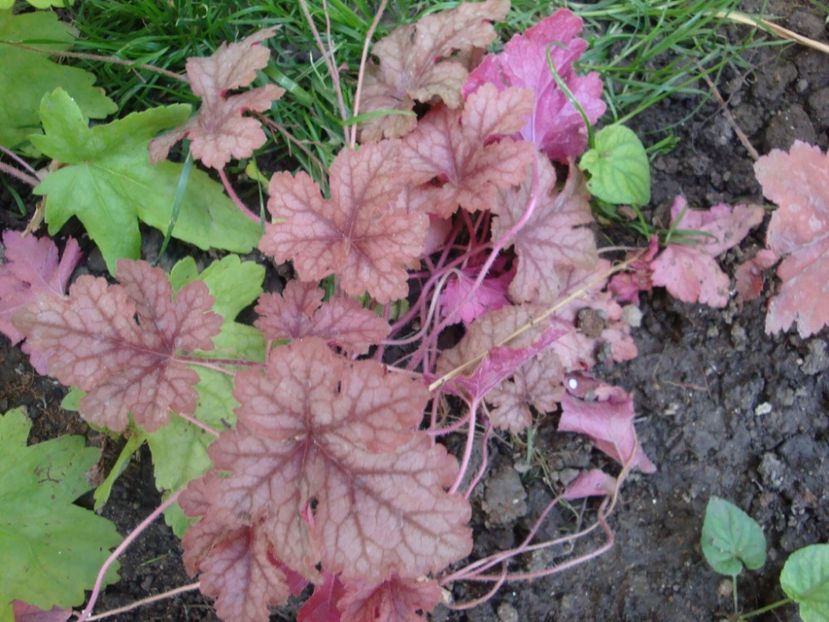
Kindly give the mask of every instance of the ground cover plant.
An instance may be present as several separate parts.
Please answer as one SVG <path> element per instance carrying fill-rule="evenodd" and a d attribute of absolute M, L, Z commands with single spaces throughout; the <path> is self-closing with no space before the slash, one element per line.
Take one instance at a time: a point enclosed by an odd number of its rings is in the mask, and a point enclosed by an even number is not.
<path fill-rule="evenodd" d="M 75 214 L 97 247 L 112 278 L 82 274 L 65 290 L 80 253 L 70 241 L 61 254 L 50 240 L 5 232 L 6 262 L 0 270 L 2 332 L 24 346 L 36 368 L 73 388 L 65 403 L 92 425 L 127 436 L 120 465 L 146 440 L 153 455 L 156 484 L 167 498 L 104 562 L 83 611 L 76 596 L 8 594 L 4 616 L 22 619 L 30 605 L 87 620 L 119 554 L 161 513 L 183 540 L 185 564 L 223 620 L 267 620 L 269 608 L 315 586 L 298 616 L 301 620 L 417 620 L 440 602 L 459 610 L 483 604 L 502 584 L 552 575 L 594 558 L 614 545 L 609 519 L 631 470 L 652 473 L 656 467 L 636 439 L 633 396 L 590 375 L 594 365 L 635 358 L 632 332 L 639 293 L 661 285 L 682 301 L 726 306 L 730 284 L 714 259 L 738 243 L 764 216 L 754 204 L 691 209 L 677 196 L 668 228 L 652 227 L 640 214 L 651 193 L 646 151 L 632 132 L 619 123 L 593 130 L 606 108 L 600 74 L 575 69 L 588 44 L 579 37 L 583 22 L 567 9 L 547 16 L 487 54 L 510 3 L 490 0 L 429 13 L 362 48 L 354 92 L 344 89 L 333 34 L 317 30 L 315 15 L 305 10 L 340 117 L 336 147 L 302 150 L 310 171 L 261 173 L 255 164 L 245 170 L 263 186 L 263 209 L 251 209 L 235 190 L 226 169 L 231 162 L 251 157 L 281 125 L 260 114 L 279 109 L 293 89 L 268 83 L 269 47 L 280 30 L 266 27 L 186 62 L 186 84 L 200 100 L 197 114 L 175 102 L 88 126 L 94 115 L 63 85 L 47 84 L 37 104 L 36 121 L 10 122 L 12 129 L 40 125 L 5 142 L 3 170 L 45 197 L 38 212 L 55 235 Z M 542 510 L 520 545 L 463 560 L 472 552 L 469 499 L 486 473 L 490 438 L 499 431 L 526 433 L 540 412 L 560 410 L 559 431 L 585 435 L 606 457 L 576 477 Z M 826 208 L 824 152 L 799 144 L 758 161 L 757 172 L 768 198 L 781 206 L 770 224 L 768 249 L 740 269 L 748 301 L 762 272 L 782 256 L 780 302 L 769 309 L 768 332 L 796 327 L 810 335 L 827 324 L 818 300 L 812 307 L 799 302 L 822 264 Z M 278 264 L 290 261 L 296 276 L 279 293 L 262 291 L 263 267 L 230 254 L 205 266 L 185 257 L 167 272 L 142 260 L 139 221 L 172 238 L 204 248 L 246 252 L 255 247 Z M 630 215 L 644 245 L 613 266 L 597 241 L 592 192 L 597 213 L 623 221 Z M 561 539 L 538 538 L 544 519 L 560 505 L 596 496 L 592 522 Z M 31 18 L 58 29 L 55 13 L 7 12 L 5 47 L 30 62 L 52 62 L 23 34 Z M 572 557 L 538 568 L 525 568 L 524 555 L 567 545 Z M 793 186 L 773 175 L 787 157 L 804 176 Z M 463 582 L 485 586 L 470 599 L 453 603 L 448 591 Z M 777 214 L 803 212 L 797 245 Z M 96 507 L 103 505 L 120 470 L 117 464 L 96 492 Z M 37 153 L 55 162 L 49 171 L 37 171 L 26 162 Z M 254 302 L 257 318 L 251 327 L 236 317 Z M 457 458 L 443 444 L 457 435 L 462 439 Z M 183 138 L 180 162 L 167 159 Z"/>

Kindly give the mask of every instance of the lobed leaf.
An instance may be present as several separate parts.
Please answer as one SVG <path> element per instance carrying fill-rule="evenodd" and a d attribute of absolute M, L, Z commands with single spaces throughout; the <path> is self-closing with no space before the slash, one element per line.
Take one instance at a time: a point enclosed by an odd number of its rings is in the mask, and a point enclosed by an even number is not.
<path fill-rule="evenodd" d="M 365 354 L 371 346 L 378 343 L 387 336 L 389 329 L 388 323 L 355 301 L 344 296 L 336 296 L 323 303 L 323 290 L 313 283 L 305 283 L 296 280 L 288 282 L 281 296 L 274 294 L 262 294 L 255 310 L 260 315 L 255 324 L 268 340 L 295 340 L 310 336 L 317 337 L 355 354 Z"/>
<path fill-rule="evenodd" d="M 140 254 L 139 220 L 164 232 L 170 224 L 182 164 L 166 162 L 153 166 L 148 163 L 147 144 L 157 133 L 183 121 L 189 109 L 182 105 L 161 107 L 130 115 L 114 122 L 89 128 L 77 104 L 65 91 L 57 90 L 43 98 L 39 111 L 46 135 L 32 136 L 32 143 L 46 155 L 64 164 L 37 186 L 34 193 L 47 196 L 45 217 L 50 235 L 54 235 L 73 215 L 79 219 L 100 249 L 109 270 L 114 273 L 119 258 L 138 258 Z M 215 248 L 248 253 L 259 239 L 260 228 L 239 211 L 225 195 L 223 189 L 203 172 L 192 170 L 172 235 L 204 250 Z"/>
<path fill-rule="evenodd" d="M 414 184 L 424 184 L 414 191 L 423 195 L 417 199 L 427 212 L 447 219 L 460 207 L 471 212 L 494 208 L 497 202 L 497 191 L 519 184 L 525 178 L 527 165 L 532 161 L 534 150 L 530 144 L 509 138 L 493 141 L 495 135 L 512 133 L 522 126 L 531 109 L 531 94 L 523 89 L 509 89 L 500 93 L 491 85 L 486 85 L 468 99 L 462 111 L 441 106 L 434 109 L 418 122 L 417 127 L 402 143 L 399 166 L 407 173 L 408 180 Z M 436 179 L 438 185 L 425 184 Z"/>
<path fill-rule="evenodd" d="M 771 299 L 766 320 L 766 333 L 775 333 L 786 330 L 795 323 L 801 337 L 807 337 L 818 332 L 829 323 L 829 281 L 825 278 L 829 264 L 829 155 L 818 148 L 796 140 L 788 153 L 776 149 L 756 162 L 755 173 L 766 197 L 777 204 L 778 208 L 772 215 L 767 234 L 767 247 L 783 259 L 776 272 L 782 283 L 777 294 Z"/>
<path fill-rule="evenodd" d="M 736 245 L 763 219 L 763 210 L 759 207 L 744 205 L 728 206 L 720 203 L 707 210 L 688 209 L 684 198 L 678 194 L 672 207 L 672 229 L 682 228 L 699 236 L 692 244 L 670 244 L 651 262 L 652 284 L 666 287 L 671 295 L 684 302 L 706 304 L 713 307 L 725 307 L 728 301 L 730 284 L 728 276 L 720 269 L 714 258 Z"/>
<path fill-rule="evenodd" d="M 126 428 L 130 412 L 138 424 L 148 431 L 154 431 L 168 421 L 168 410 L 192 414 L 198 403 L 194 386 L 198 381 L 197 373 L 175 357 L 179 351 L 211 350 L 213 337 L 219 330 L 223 319 L 210 311 L 213 300 L 205 283 L 190 283 L 174 296 L 165 272 L 142 261 L 120 260 L 118 266 L 119 285 L 109 285 L 104 278 L 82 276 L 71 286 L 68 298 L 42 297 L 16 315 L 14 324 L 27 338 L 32 349 L 46 354 L 48 372 L 66 385 L 74 385 L 87 392 L 80 402 L 80 414 L 89 421 L 120 432 Z"/>
<path fill-rule="evenodd" d="M 510 0 L 487 0 L 479 3 L 466 2 L 453 9 L 427 15 L 416 23 L 401 26 L 373 46 L 372 55 L 379 59 L 379 64 L 370 63 L 367 68 L 362 108 L 363 113 L 388 109 L 411 112 L 416 101 L 427 103 L 437 97 L 450 108 L 458 108 L 462 103 L 461 88 L 468 74 L 470 51 L 477 48 L 483 48 L 496 39 L 496 33 L 491 22 L 502 20 L 510 8 Z M 414 129 L 417 122 L 414 114 L 381 116 L 368 121 L 361 127 L 361 141 L 377 141 L 384 137 L 393 138 L 404 136 Z"/>
<path fill-rule="evenodd" d="M 101 88 L 94 87 L 95 77 L 92 73 L 52 61 L 47 53 L 19 47 L 15 43 L 57 52 L 70 49 L 75 37 L 75 30 L 69 25 L 59 21 L 57 15 L 51 11 L 14 14 L 0 4 L 0 67 L 4 67 L 0 75 L 0 145 L 12 149 L 25 147 L 30 134 L 39 131 L 38 107 L 43 96 L 57 88 L 62 88 L 73 98 L 84 118 L 101 119 L 117 111 L 117 105 L 104 94 Z"/>
<path fill-rule="evenodd" d="M 348 295 L 358 295 L 367 292 L 382 304 L 406 296 L 408 292 L 406 267 L 421 254 L 429 221 L 424 214 L 410 213 L 396 203 L 404 186 L 403 175 L 396 163 L 396 143 L 386 142 L 361 146 L 359 151 L 342 149 L 330 169 L 331 198 L 323 199 L 318 185 L 305 173 L 275 173 L 270 182 L 268 208 L 275 220 L 267 226 L 259 249 L 279 261 L 292 260 L 301 280 L 317 281 L 332 273 L 337 275 L 339 284 Z"/>
<path fill-rule="evenodd" d="M 150 142 L 150 161 L 155 163 L 165 159 L 174 144 L 186 137 L 191 140 L 190 149 L 194 157 L 210 167 L 221 170 L 233 159 L 241 159 L 249 157 L 266 142 L 266 136 L 257 120 L 242 115 L 248 111 L 263 112 L 269 110 L 272 103 L 284 94 L 284 89 L 270 84 L 228 97 L 227 92 L 249 85 L 256 78 L 256 70 L 264 68 L 270 57 L 270 51 L 261 43 L 275 34 L 277 27 L 269 27 L 235 43 L 223 43 L 211 57 L 189 57 L 186 63 L 186 72 L 193 93 L 202 98 L 202 104 L 197 114 L 180 127 Z"/>
<path fill-rule="evenodd" d="M 761 526 L 740 508 L 721 498 L 714 496 L 708 501 L 702 530 L 701 545 L 706 561 L 717 573 L 734 576 L 740 573 L 744 565 L 751 570 L 756 570 L 762 567 L 766 560 L 766 541 Z"/>
<path fill-rule="evenodd" d="M 478 67 L 470 74 L 463 87 L 464 96 L 468 97 L 486 84 L 493 84 L 499 91 L 512 87 L 520 87 L 532 91 L 534 98 L 532 114 L 520 130 L 520 137 L 534 144 L 552 160 L 561 161 L 576 157 L 585 150 L 587 143 L 587 131 L 581 116 L 558 86 L 548 66 L 547 56 L 548 48 L 557 72 L 585 111 L 591 123 L 595 123 L 607 108 L 602 99 L 602 83 L 596 71 L 584 76 L 576 75 L 573 65 L 587 48 L 587 42 L 576 36 L 582 31 L 582 20 L 567 9 L 560 9 L 521 34 L 514 35 L 499 54 L 488 54 Z"/>
<path fill-rule="evenodd" d="M 42 295 L 55 296 L 62 296 L 65 292 L 68 281 L 81 256 L 78 244 L 72 237 L 68 238 L 62 257 L 58 262 L 58 249 L 52 240 L 46 237 L 25 236 L 15 231 L 8 230 L 3 232 L 2 238 L 5 251 L 5 263 L 0 265 L 0 331 L 8 337 L 14 346 L 25 337 L 12 323 L 12 318 L 16 312 Z M 46 361 L 24 343 L 23 350 L 30 354 L 32 366 L 41 374 L 45 374 Z"/>
<path fill-rule="evenodd" d="M 84 438 L 77 436 L 65 436 L 27 447 L 26 442 L 31 424 L 23 409 L 19 408 L 0 416 L 0 547 L 3 562 L 0 566 L 0 618 L 10 614 L 12 600 L 20 600 L 43 610 L 78 606 L 83 603 L 85 590 L 91 588 L 109 550 L 121 541 L 112 522 L 72 503 L 90 489 L 86 475 L 100 457 L 97 449 L 85 447 Z M 105 579 L 110 583 L 117 579 L 117 572 L 113 568 Z"/>

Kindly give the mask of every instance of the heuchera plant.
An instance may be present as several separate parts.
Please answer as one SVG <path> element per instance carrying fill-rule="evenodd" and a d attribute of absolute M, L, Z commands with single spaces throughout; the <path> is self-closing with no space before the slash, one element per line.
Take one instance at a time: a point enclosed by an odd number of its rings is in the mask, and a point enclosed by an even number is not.
<path fill-rule="evenodd" d="M 291 261 L 298 276 L 279 293 L 260 294 L 253 328 L 233 322 L 243 304 L 231 304 L 239 261 L 217 262 L 202 274 L 185 262 L 168 274 L 108 244 L 105 255 L 118 283 L 85 274 L 64 290 L 79 255 L 74 241 L 67 243 L 60 265 L 52 242 L 5 233 L 8 263 L 0 269 L 0 328 L 16 342 L 23 337 L 37 367 L 78 390 L 80 415 L 97 426 L 149 436 L 155 459 L 164 431 L 183 422 L 208 438 L 191 446 L 199 466 L 182 466 L 185 478 L 153 516 L 179 503 L 192 522 L 183 539 L 185 565 L 224 621 L 267 621 L 269 609 L 313 584 L 313 592 L 298 614 L 302 622 L 413 622 L 440 603 L 466 609 L 489 597 L 505 582 L 546 576 L 597 556 L 614 544 L 607 520 L 629 470 L 656 470 L 636 438 L 633 396 L 590 376 L 596 363 L 629 360 L 637 355 L 623 305 L 638 300 L 639 292 L 662 284 L 682 300 L 721 306 L 728 300 L 728 280 L 712 259 L 737 243 L 763 217 L 760 208 L 718 206 L 707 212 L 688 210 L 680 197 L 673 208 L 675 238 L 660 252 L 656 242 L 616 268 L 599 256 L 585 175 L 575 163 L 587 146 L 587 131 L 576 103 L 592 123 L 604 112 L 598 75 L 579 76 L 572 67 L 585 48 L 579 18 L 564 9 L 510 40 L 500 54 L 483 56 L 483 48 L 496 38 L 492 22 L 507 15 L 508 0 L 489 0 L 438 13 L 396 30 L 375 45 L 365 76 L 363 111 L 372 113 L 331 164 L 325 192 L 307 173 L 277 172 L 270 178 L 267 221 L 258 248 L 276 262 Z M 197 115 L 184 122 L 179 106 L 154 110 L 90 130 L 66 93 L 47 94 L 41 112 L 47 135 L 32 139 L 46 154 L 62 152 L 78 168 L 113 156 L 89 142 L 74 156 L 60 139 L 62 114 L 83 134 L 104 140 L 131 130 L 123 162 L 134 162 L 147 180 L 175 165 L 163 161 L 173 144 L 187 136 L 193 157 L 217 170 L 230 196 L 249 215 L 223 173 L 230 159 L 248 157 L 265 139 L 258 122 L 242 113 L 266 110 L 283 92 L 271 84 L 230 96 L 229 91 L 249 85 L 267 61 L 270 28 L 187 64 L 188 81 L 203 103 Z M 458 564 L 472 552 L 469 497 L 488 469 L 488 442 L 495 429 L 521 433 L 542 413 L 560 410 L 559 431 L 585 435 L 613 462 L 585 471 L 551 502 L 518 546 Z M 566 538 L 567 542 L 604 533 L 607 541 L 573 559 L 539 570 L 520 570 L 521 554 L 562 543 L 536 541 L 540 524 L 560 501 L 601 496 L 595 522 Z M 462 580 L 492 585 L 480 600 L 453 604 L 445 589 Z M 67 214 L 65 188 L 50 176 L 44 182 L 54 213 Z M 773 250 L 800 261 L 784 230 L 772 222 Z M 458 459 L 437 441 L 453 433 L 465 435 Z M 766 193 L 784 204 L 795 192 L 769 179 Z M 112 557 L 102 569 L 93 596 L 77 619 L 88 620 Z M 464 325 L 463 339 L 446 349 L 446 327 Z M 134 228 L 136 215 L 157 227 L 161 218 L 145 211 L 124 216 Z M 21 265 L 20 248 L 40 259 L 37 267 Z M 260 290 L 257 282 L 239 298 L 251 301 Z M 573 95 L 562 94 L 547 62 Z M 413 113 L 415 102 L 429 105 L 420 119 Z M 482 461 L 472 468 L 476 442 Z M 814 220 L 803 217 L 797 235 Z"/>

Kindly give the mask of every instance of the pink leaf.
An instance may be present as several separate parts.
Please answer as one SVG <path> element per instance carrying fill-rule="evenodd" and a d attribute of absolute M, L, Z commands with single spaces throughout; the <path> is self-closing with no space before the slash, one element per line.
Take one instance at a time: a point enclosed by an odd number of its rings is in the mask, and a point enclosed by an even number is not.
<path fill-rule="evenodd" d="M 789 153 L 774 149 L 769 155 L 760 158 L 755 165 L 755 173 L 765 196 L 779 206 L 772 215 L 767 234 L 767 245 L 772 252 L 784 258 L 776 272 L 782 283 L 777 295 L 771 299 L 766 320 L 766 333 L 778 333 L 796 323 L 799 335 L 806 337 L 816 333 L 829 323 L 829 212 L 829 155 L 818 148 L 796 140 Z"/>
<path fill-rule="evenodd" d="M 569 500 L 574 500 L 594 496 L 611 496 L 617 487 L 617 480 L 600 469 L 591 469 L 581 472 L 566 488 L 562 498 Z"/>
<path fill-rule="evenodd" d="M 778 259 L 777 255 L 772 251 L 765 249 L 761 249 L 755 256 L 747 260 L 738 266 L 735 273 L 736 286 L 738 302 L 742 304 L 757 298 L 761 294 L 765 280 L 762 272 L 774 265 Z"/>
<path fill-rule="evenodd" d="M 210 311 L 213 301 L 205 284 L 199 281 L 187 285 L 174 297 L 166 273 L 142 261 L 119 260 L 117 271 L 121 285 L 109 285 L 105 279 L 84 275 L 72 285 L 68 298 L 42 297 L 15 315 L 15 326 L 28 338 L 30 348 L 47 356 L 48 373 L 67 385 L 75 385 L 88 393 L 80 402 L 80 413 L 88 420 L 116 431 L 125 430 L 130 412 L 138 424 L 150 432 L 156 430 L 168 420 L 168 410 L 191 414 L 198 403 L 194 386 L 198 381 L 197 373 L 175 357 L 179 351 L 212 350 L 212 337 L 219 332 L 223 318 Z"/>
<path fill-rule="evenodd" d="M 322 583 L 316 585 L 313 592 L 300 609 L 297 616 L 297 622 L 342 622 L 338 603 L 345 594 L 345 588 L 336 575 L 324 571 L 322 575 L 323 579 Z"/>
<path fill-rule="evenodd" d="M 728 277 L 719 267 L 714 258 L 739 243 L 763 218 L 763 208 L 744 205 L 730 207 L 724 204 L 717 204 L 709 210 L 698 210 L 688 209 L 684 197 L 677 196 L 672 207 L 672 227 L 702 232 L 694 240 L 693 244 L 671 244 L 651 263 L 653 284 L 665 287 L 676 298 L 684 302 L 706 304 L 713 307 L 723 307 L 727 304 L 730 284 Z"/>
<path fill-rule="evenodd" d="M 186 136 L 191 139 L 190 149 L 194 157 L 213 169 L 223 169 L 230 160 L 246 158 L 265 143 L 266 137 L 257 120 L 242 115 L 248 111 L 264 112 L 270 109 L 272 102 L 280 98 L 285 90 L 272 83 L 240 94 L 228 96 L 228 92 L 250 84 L 256 78 L 256 70 L 264 68 L 270 57 L 269 49 L 261 44 L 276 33 L 276 26 L 260 31 L 242 41 L 229 44 L 223 43 L 212 56 L 203 58 L 191 57 L 187 59 L 186 68 L 189 83 L 194 94 L 202 98 L 202 104 L 197 114 L 181 127 L 157 138 L 150 145 L 150 158 L 153 163 L 166 158 L 171 147 Z"/>
<path fill-rule="evenodd" d="M 379 59 L 379 65 L 370 62 L 367 69 L 361 112 L 389 109 L 411 111 L 416 100 L 426 103 L 437 97 L 452 109 L 461 106 L 461 88 L 468 74 L 470 53 L 473 49 L 485 47 L 497 37 L 491 22 L 503 19 L 509 10 L 509 0 L 488 0 L 479 3 L 463 3 L 455 9 L 433 13 L 412 24 L 401 26 L 373 46 L 372 55 Z M 392 138 L 404 136 L 415 128 L 416 118 L 412 116 L 395 115 L 381 116 L 366 122 L 361 129 L 361 141 L 375 141 L 385 137 Z"/>
<path fill-rule="evenodd" d="M 593 231 L 582 226 L 593 222 L 588 193 L 583 178 L 575 165 L 571 166 L 569 177 L 559 193 L 556 189 L 556 176 L 552 164 L 539 158 L 536 202 L 533 214 L 512 240 L 518 260 L 517 272 L 509 288 L 510 297 L 516 302 L 534 302 L 553 305 L 557 300 L 572 270 L 591 270 L 598 260 Z M 502 191 L 494 212 L 497 216 L 493 223 L 493 238 L 498 239 L 516 224 L 531 204 L 534 196 L 532 176 L 528 176 L 519 189 Z"/>
<path fill-rule="evenodd" d="M 468 97 L 486 84 L 494 84 L 500 91 L 514 86 L 530 89 L 534 95 L 533 114 L 520 131 L 521 137 L 534 144 L 553 160 L 562 161 L 578 156 L 585 150 L 587 143 L 587 132 L 581 117 L 556 84 L 547 64 L 546 52 L 549 46 L 556 70 L 584 109 L 592 124 L 604 113 L 606 107 L 601 96 L 602 84 L 598 74 L 594 72 L 584 76 L 577 76 L 572 65 L 587 48 L 587 42 L 577 37 L 582 29 L 582 20 L 567 9 L 561 9 L 523 33 L 513 36 L 501 53 L 487 56 L 469 76 L 464 86 L 464 95 Z"/>
<path fill-rule="evenodd" d="M 641 256 L 630 264 L 626 271 L 613 275 L 608 284 L 608 289 L 618 302 L 630 302 L 639 305 L 639 291 L 651 291 L 653 285 L 651 263 L 659 251 L 658 236 L 653 235 L 647 248 Z M 634 251 L 639 254 L 643 251 Z"/>
<path fill-rule="evenodd" d="M 441 600 L 441 589 L 434 580 L 402 578 L 395 575 L 378 584 L 350 584 L 346 586 L 346 593 L 339 603 L 342 614 L 341 622 L 425 622 L 425 617 Z"/>
<path fill-rule="evenodd" d="M 347 580 L 382 581 L 393 571 L 417 576 L 438 570 L 470 553 L 471 533 L 464 525 L 471 513 L 465 498 L 445 493 L 456 477 L 457 463 L 440 445 L 433 447 L 429 436 L 416 430 L 429 394 L 421 383 L 401 374 L 389 374 L 382 365 L 373 361 L 349 361 L 334 354 L 320 339 L 308 338 L 273 350 L 265 371 L 244 370 L 237 373 L 234 395 L 239 403 L 237 430 L 224 432 L 208 451 L 220 476 L 208 474 L 205 486 L 210 503 L 203 517 L 186 535 L 184 543 L 190 567 L 201 567 L 212 557 L 211 543 L 229 526 L 250 525 L 260 527 L 276 558 L 311 580 L 319 581 L 318 564 Z M 198 509 L 203 488 L 193 487 Z M 183 507 L 187 508 L 190 489 L 184 494 Z"/>
<path fill-rule="evenodd" d="M 365 354 L 371 345 L 376 344 L 388 334 L 389 326 L 384 320 L 352 299 L 338 295 L 323 304 L 323 290 L 314 284 L 291 281 L 286 286 L 281 296 L 274 294 L 262 294 L 255 310 L 261 316 L 254 324 L 271 340 L 293 340 L 311 336 L 318 337 L 356 354 Z"/>
<path fill-rule="evenodd" d="M 595 391 L 596 400 L 580 399 L 568 393 L 561 399 L 562 414 L 558 429 L 560 431 L 581 433 L 589 436 L 599 449 L 621 464 L 631 461 L 633 466 L 645 473 L 655 472 L 655 467 L 639 445 L 634 427 L 634 410 L 632 397 L 621 388 L 607 385 L 599 385 Z"/>
<path fill-rule="evenodd" d="M 316 281 L 332 273 L 337 275 L 341 286 L 348 295 L 358 295 L 367 292 L 381 303 L 405 297 L 408 291 L 406 268 L 422 251 L 428 223 L 425 214 L 408 212 L 394 203 L 403 189 L 402 174 L 395 162 L 396 144 L 387 142 L 362 146 L 359 151 L 341 149 L 330 170 L 331 199 L 324 199 L 317 184 L 306 174 L 275 173 L 270 182 L 268 208 L 276 221 L 267 226 L 259 248 L 279 261 L 292 260 L 301 280 Z"/>
<path fill-rule="evenodd" d="M 66 622 L 72 615 L 72 610 L 63 608 L 55 607 L 47 611 L 42 610 L 36 606 L 17 600 L 12 603 L 14 618 L 14 622 Z"/>
<path fill-rule="evenodd" d="M 423 195 L 422 204 L 429 213 L 448 219 L 459 207 L 471 212 L 493 208 L 497 200 L 497 190 L 519 184 L 526 175 L 526 169 L 535 151 L 529 143 L 508 138 L 492 142 L 493 135 L 511 133 L 522 126 L 531 109 L 531 97 L 528 91 L 521 89 L 509 89 L 500 93 L 491 85 L 487 85 L 469 98 L 462 111 L 441 106 L 434 109 L 418 122 L 417 128 L 404 140 L 399 165 L 407 173 L 409 181 L 418 185 L 436 179 L 437 185 L 428 184 L 417 189 Z"/>
<path fill-rule="evenodd" d="M 460 320 L 467 326 L 478 317 L 489 311 L 497 310 L 509 304 L 507 296 L 507 288 L 514 275 L 512 270 L 497 275 L 484 278 L 479 288 L 469 295 L 480 271 L 480 265 L 474 265 L 461 269 L 447 284 L 439 297 L 439 305 L 441 316 L 446 317 L 451 315 L 454 321 Z M 503 262 L 496 261 L 489 274 L 503 269 Z"/>
<path fill-rule="evenodd" d="M 3 243 L 5 250 L 5 263 L 0 265 L 0 331 L 8 337 L 14 346 L 25 337 L 12 323 L 12 318 L 16 312 L 42 295 L 63 297 L 67 283 L 81 256 L 78 244 L 72 237 L 68 238 L 62 257 L 58 263 L 58 250 L 53 241 L 47 237 L 37 238 L 30 236 L 24 236 L 17 232 L 9 230 L 3 232 Z M 30 348 L 24 344 L 23 350 L 29 353 L 33 367 L 41 374 L 46 374 L 46 361 L 42 354 L 31 352 Z"/>

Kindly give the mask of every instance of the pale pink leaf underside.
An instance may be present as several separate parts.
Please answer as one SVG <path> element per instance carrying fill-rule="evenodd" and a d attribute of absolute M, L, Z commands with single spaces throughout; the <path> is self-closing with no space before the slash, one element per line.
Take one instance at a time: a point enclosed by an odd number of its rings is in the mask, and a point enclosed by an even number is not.
<path fill-rule="evenodd" d="M 794 324 L 802 337 L 813 335 L 829 324 L 829 200 L 829 153 L 824 153 L 817 147 L 796 140 L 788 153 L 776 149 L 758 160 L 755 166 L 755 173 L 766 197 L 779 206 L 772 215 L 767 234 L 767 245 L 772 252 L 784 258 L 776 272 L 782 283 L 777 294 L 771 299 L 766 320 L 766 332 L 775 333 L 786 330 Z"/>
<path fill-rule="evenodd" d="M 174 298 L 170 284 L 164 272 L 142 261 L 119 260 L 117 273 L 121 285 L 109 285 L 104 278 L 82 276 L 70 287 L 69 297 L 42 297 L 16 315 L 15 324 L 27 338 L 31 348 L 47 357 L 48 373 L 67 385 L 75 385 L 88 393 L 80 402 L 80 413 L 88 420 L 116 431 L 124 431 L 131 413 L 139 425 L 150 432 L 167 422 L 169 410 L 190 414 L 195 410 L 197 399 L 195 387 L 199 379 L 195 371 L 175 358 L 178 351 L 212 350 L 212 337 L 219 332 L 223 318 L 210 311 L 213 301 L 205 284 L 199 280 L 182 288 Z"/>
<path fill-rule="evenodd" d="M 227 95 L 229 91 L 248 85 L 256 78 L 256 71 L 267 65 L 271 52 L 261 43 L 275 34 L 276 26 L 259 31 L 239 42 L 222 45 L 211 57 L 192 57 L 187 59 L 186 67 L 187 75 L 193 93 L 202 98 L 202 104 L 197 114 L 182 126 L 154 140 L 150 145 L 151 161 L 156 162 L 166 158 L 171 147 L 182 138 L 190 137 L 192 155 L 211 168 L 222 169 L 232 159 L 246 158 L 265 143 L 266 137 L 258 121 L 242 115 L 249 111 L 263 112 L 269 110 L 273 102 L 282 96 L 285 90 L 271 83 L 236 95 Z"/>
<path fill-rule="evenodd" d="M 574 500 L 594 496 L 611 496 L 617 487 L 617 480 L 613 477 L 599 469 L 590 469 L 580 473 L 573 481 L 568 484 L 563 494 L 563 498 L 569 500 Z"/>
<path fill-rule="evenodd" d="M 421 254 L 429 220 L 424 214 L 410 213 L 395 204 L 404 186 L 402 174 L 396 164 L 396 144 L 386 142 L 362 146 L 359 151 L 342 149 L 330 169 L 331 199 L 323 199 L 319 188 L 306 173 L 275 173 L 270 182 L 268 208 L 276 221 L 267 226 L 259 248 L 279 261 L 292 261 L 302 281 L 316 281 L 330 274 L 336 274 L 340 285 L 348 295 L 358 295 L 367 292 L 381 303 L 404 297 L 408 291 L 406 268 Z"/>
<path fill-rule="evenodd" d="M 426 103 L 434 97 L 439 98 L 452 109 L 461 105 L 461 88 L 468 74 L 470 51 L 477 48 L 484 48 L 497 37 L 491 22 L 503 19 L 509 10 L 509 0 L 488 0 L 479 3 L 463 3 L 457 8 L 428 15 L 415 24 L 401 26 L 375 44 L 371 53 L 379 60 L 379 64 L 370 63 L 367 70 L 361 112 L 388 109 L 411 111 L 416 100 Z M 367 121 L 361 128 L 361 141 L 371 141 L 404 136 L 416 126 L 415 116 L 387 115 Z"/>
<path fill-rule="evenodd" d="M 323 290 L 313 283 L 305 283 L 294 280 L 287 284 L 281 296 L 277 294 L 262 294 L 255 310 L 260 315 L 255 324 L 269 340 L 294 340 L 306 337 L 318 337 L 347 351 L 364 355 L 371 346 L 378 343 L 388 334 L 389 326 L 384 320 L 352 299 L 337 295 L 323 303 Z"/>

